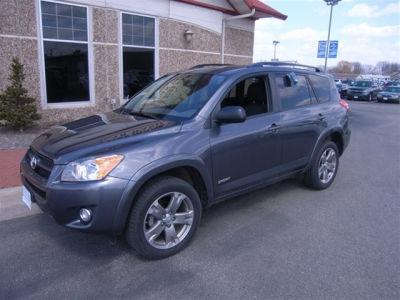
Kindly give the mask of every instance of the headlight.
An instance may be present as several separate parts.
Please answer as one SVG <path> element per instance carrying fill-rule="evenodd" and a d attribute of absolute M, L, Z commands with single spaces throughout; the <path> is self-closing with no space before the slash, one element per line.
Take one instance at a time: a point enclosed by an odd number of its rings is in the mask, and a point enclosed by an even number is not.
<path fill-rule="evenodd" d="M 107 176 L 122 160 L 124 157 L 121 155 L 111 155 L 109 156 L 97 157 L 95 158 L 84 160 L 72 162 L 67 165 L 63 171 L 61 177 L 61 181 L 73 182 L 80 181 L 92 181 L 101 180 Z"/>

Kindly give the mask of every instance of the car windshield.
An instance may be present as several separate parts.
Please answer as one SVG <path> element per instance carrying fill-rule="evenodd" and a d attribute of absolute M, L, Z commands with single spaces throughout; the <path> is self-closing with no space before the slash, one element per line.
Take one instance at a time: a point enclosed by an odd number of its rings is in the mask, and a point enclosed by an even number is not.
<path fill-rule="evenodd" d="M 134 115 L 138 115 L 160 119 L 185 120 L 193 118 L 220 86 L 226 78 L 225 76 L 213 74 L 189 73 L 182 73 L 180 74 L 168 75 L 161 78 L 156 81 L 131 98 L 125 105 L 120 108 L 122 112 Z"/>
<path fill-rule="evenodd" d="M 396 93 L 400 93 L 400 87 L 387 87 L 383 90 L 386 92 Z"/>
<path fill-rule="evenodd" d="M 357 87 L 370 87 L 372 86 L 372 82 L 368 81 L 359 81 L 355 82 L 354 86 Z"/>

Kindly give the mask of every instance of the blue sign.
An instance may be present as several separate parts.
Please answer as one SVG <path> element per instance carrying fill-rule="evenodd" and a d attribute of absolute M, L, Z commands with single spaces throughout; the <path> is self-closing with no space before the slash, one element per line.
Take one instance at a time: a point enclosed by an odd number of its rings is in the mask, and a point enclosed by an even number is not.
<path fill-rule="evenodd" d="M 330 41 L 329 46 L 328 58 L 337 58 L 338 46 L 338 41 Z"/>
<path fill-rule="evenodd" d="M 325 58 L 326 52 L 326 46 L 327 42 L 325 41 L 319 41 L 318 45 L 318 49 L 317 58 Z"/>
<path fill-rule="evenodd" d="M 330 41 L 329 45 L 328 54 L 328 58 L 337 58 L 338 45 L 338 41 Z M 319 41 L 318 45 L 318 49 L 317 58 L 325 58 L 326 54 L 326 49 L 327 41 Z"/>

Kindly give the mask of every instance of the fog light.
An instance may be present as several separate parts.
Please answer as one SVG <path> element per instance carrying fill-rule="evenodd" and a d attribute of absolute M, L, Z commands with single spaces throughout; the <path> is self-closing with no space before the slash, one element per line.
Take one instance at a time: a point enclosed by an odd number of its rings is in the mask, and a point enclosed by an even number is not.
<path fill-rule="evenodd" d="M 92 216 L 92 213 L 90 209 L 83 208 L 81 209 L 80 210 L 80 219 L 84 222 L 86 223 L 90 221 Z"/>

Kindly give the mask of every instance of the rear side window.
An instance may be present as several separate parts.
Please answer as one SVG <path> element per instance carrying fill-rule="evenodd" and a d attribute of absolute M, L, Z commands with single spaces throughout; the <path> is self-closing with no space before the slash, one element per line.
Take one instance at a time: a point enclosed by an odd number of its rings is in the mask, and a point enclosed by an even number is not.
<path fill-rule="evenodd" d="M 328 78 L 316 75 L 310 75 L 309 77 L 315 93 L 319 102 L 322 103 L 327 102 L 330 100 L 331 88 L 330 79 Z"/>
<path fill-rule="evenodd" d="M 282 110 L 287 110 L 307 105 L 311 104 L 311 100 L 308 83 L 306 77 L 302 75 L 297 75 L 296 78 L 298 80 L 297 84 L 291 86 L 287 78 L 287 74 L 280 74 L 275 76 L 275 84 L 277 91 L 281 104 Z"/>

